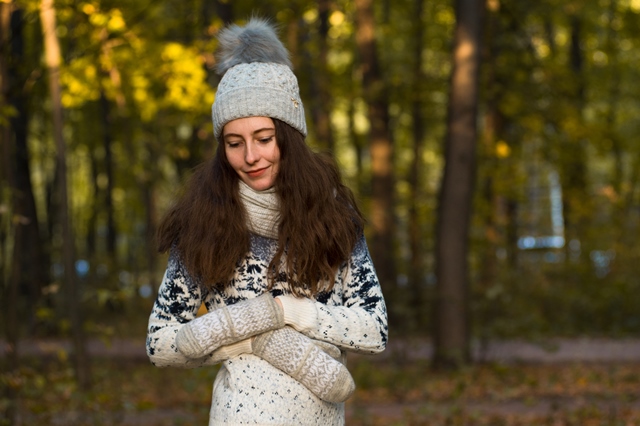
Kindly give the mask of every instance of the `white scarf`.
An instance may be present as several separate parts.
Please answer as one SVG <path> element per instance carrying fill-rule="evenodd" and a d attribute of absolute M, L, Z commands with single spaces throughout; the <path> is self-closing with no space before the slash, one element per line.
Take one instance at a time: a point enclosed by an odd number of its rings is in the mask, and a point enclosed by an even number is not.
<path fill-rule="evenodd" d="M 279 199 L 273 187 L 263 191 L 256 191 L 251 188 L 241 180 L 239 180 L 239 194 L 242 202 L 248 215 L 248 221 L 247 225 L 250 231 L 258 235 L 273 239 L 278 239 L 279 207 Z"/>

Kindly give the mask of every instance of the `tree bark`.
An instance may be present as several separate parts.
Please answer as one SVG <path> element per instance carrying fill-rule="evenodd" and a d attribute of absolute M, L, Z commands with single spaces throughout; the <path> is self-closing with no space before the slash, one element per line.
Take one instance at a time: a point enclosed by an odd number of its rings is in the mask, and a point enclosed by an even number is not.
<path fill-rule="evenodd" d="M 52 104 L 53 134 L 56 148 L 56 158 L 59 188 L 58 192 L 59 200 L 59 219 L 62 226 L 62 253 L 64 272 L 64 282 L 69 320 L 71 325 L 74 354 L 74 367 L 79 386 L 83 389 L 88 389 L 90 385 L 90 376 L 89 361 L 86 350 L 80 310 L 80 301 L 77 276 L 75 270 L 75 251 L 73 230 L 70 223 L 67 181 L 66 148 L 63 133 L 63 118 L 61 100 L 61 92 L 59 79 L 60 65 L 60 50 L 59 41 L 56 34 L 56 25 L 55 8 L 52 0 L 43 0 L 40 7 L 40 15 L 44 40 L 45 61 L 49 77 L 49 87 Z"/>
<path fill-rule="evenodd" d="M 372 202 L 371 207 L 371 224 L 373 229 L 372 248 L 372 256 L 382 285 L 388 289 L 391 296 L 396 292 L 396 272 L 394 254 L 394 201 L 393 144 L 389 127 L 388 100 L 387 90 L 380 67 L 375 38 L 375 27 L 372 0 L 356 0 L 356 39 L 362 71 L 363 89 L 368 106 L 368 116 L 370 125 L 369 140 L 371 163 Z M 389 315 L 395 315 L 392 303 Z"/>
<path fill-rule="evenodd" d="M 476 125 L 478 94 L 478 77 L 480 65 L 480 48 L 483 4 L 482 0 L 456 0 L 455 6 L 456 20 L 452 70 L 445 147 L 445 166 L 440 188 L 436 234 L 436 273 L 437 279 L 435 305 L 434 356 L 434 366 L 441 367 L 457 368 L 470 361 L 469 286 L 468 242 L 475 175 L 475 157 L 477 133 Z"/>

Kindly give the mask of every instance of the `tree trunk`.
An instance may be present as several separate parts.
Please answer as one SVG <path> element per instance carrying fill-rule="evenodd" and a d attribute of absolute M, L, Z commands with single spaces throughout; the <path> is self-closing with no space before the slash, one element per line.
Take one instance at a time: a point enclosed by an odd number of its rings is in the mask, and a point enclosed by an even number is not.
<path fill-rule="evenodd" d="M 591 198 L 588 193 L 587 177 L 588 173 L 587 154 L 583 135 L 574 133 L 565 135 L 563 141 L 566 147 L 559 153 L 560 173 L 562 186 L 564 219 L 567 241 L 579 240 L 584 237 L 586 227 L 588 207 Z M 571 35 L 569 49 L 569 61 L 572 90 L 567 101 L 574 116 L 567 118 L 581 124 L 576 127 L 582 127 L 583 120 L 582 115 L 585 103 L 584 58 L 582 47 L 582 19 L 577 11 L 570 17 L 571 29 Z M 568 243 L 565 247 L 567 260 L 571 258 L 570 247 Z M 575 277 L 572 271 L 568 271 L 567 279 L 573 281 Z"/>
<path fill-rule="evenodd" d="M 110 259 L 116 260 L 116 234 L 115 215 L 113 201 L 114 177 L 113 178 L 112 132 L 113 122 L 111 109 L 109 101 L 106 97 L 104 90 L 101 90 L 100 104 L 101 106 L 103 123 L 103 146 L 105 154 L 104 157 L 104 168 L 106 176 L 107 186 L 104 192 L 104 208 L 106 213 L 107 221 L 106 249 Z"/>
<path fill-rule="evenodd" d="M 497 278 L 498 268 L 496 252 L 500 244 L 504 242 L 499 224 L 500 207 L 505 202 L 496 191 L 495 181 L 501 179 L 502 174 L 496 175 L 501 159 L 496 158 L 496 142 L 502 139 L 504 117 L 499 108 L 504 92 L 500 71 L 496 65 L 500 57 L 500 44 L 505 34 L 500 23 L 499 8 L 497 2 L 487 2 L 488 9 L 485 41 L 487 46 L 483 50 L 483 63 L 485 64 L 486 86 L 492 88 L 487 95 L 486 110 L 484 121 L 484 134 L 482 138 L 480 161 L 485 164 L 483 175 L 477 177 L 481 179 L 482 197 L 482 203 L 479 213 L 483 219 L 484 231 L 484 238 L 480 246 L 479 256 L 480 260 L 477 286 L 472 294 L 477 294 L 484 302 L 478 316 L 480 338 L 484 339 L 488 337 L 486 330 L 491 327 L 491 323 L 495 317 L 486 297 L 488 291 L 494 284 Z"/>
<path fill-rule="evenodd" d="M 368 186 L 365 181 L 364 172 L 364 166 L 363 165 L 365 154 L 364 154 L 366 142 L 362 136 L 356 131 L 355 120 L 356 111 L 355 100 L 356 95 L 353 92 L 349 97 L 348 120 L 348 133 L 354 149 L 355 150 L 356 172 L 356 189 L 358 198 L 362 198 L 364 194 L 369 194 Z"/>
<path fill-rule="evenodd" d="M 98 160 L 96 157 L 94 149 L 90 149 L 89 158 L 90 156 L 91 179 L 91 183 L 93 199 L 91 204 L 87 227 L 86 244 L 87 256 L 90 260 L 91 263 L 97 260 L 97 236 L 98 216 L 98 212 L 100 208 L 100 188 L 98 182 L 98 178 L 99 174 L 98 169 Z"/>
<path fill-rule="evenodd" d="M 233 1 L 228 1 L 214 0 L 213 3 L 215 6 L 215 12 L 222 21 L 225 26 L 231 24 L 234 18 L 233 9 Z M 210 18 L 208 10 L 210 10 L 206 6 L 210 2 L 203 2 L 203 6 L 205 9 L 206 18 Z M 208 24 L 209 19 L 207 19 Z"/>
<path fill-rule="evenodd" d="M 9 69 L 10 87 L 9 100 L 17 114 L 11 118 L 11 126 L 14 136 L 13 170 L 14 176 L 14 189 L 12 193 L 14 200 L 14 216 L 20 218 L 15 228 L 16 248 L 19 244 L 20 248 L 15 251 L 16 263 L 21 269 L 21 280 L 17 283 L 23 290 L 28 299 L 27 307 L 36 307 L 41 297 L 41 290 L 48 282 L 48 271 L 50 270 L 43 246 L 31 178 L 27 140 L 29 114 L 27 110 L 27 103 L 26 94 L 22 91 L 26 78 L 22 69 L 24 61 L 22 28 L 24 24 L 22 11 L 17 9 L 12 13 L 11 24 L 11 51 Z M 35 318 L 35 309 L 28 309 L 27 317 L 32 325 Z"/>
<path fill-rule="evenodd" d="M 620 69 L 619 57 L 617 41 L 617 35 L 614 22 L 617 8 L 617 0 L 611 0 L 608 12 L 608 20 L 607 35 L 605 43 L 606 49 L 606 53 L 610 59 L 609 73 L 609 81 L 610 87 L 609 91 L 608 108 L 606 114 L 606 135 L 611 140 L 615 166 L 614 167 L 612 179 L 612 186 L 618 196 L 623 192 L 624 171 L 624 151 L 622 141 L 618 135 L 616 129 L 616 118 L 619 113 L 619 107 L 621 91 L 620 85 L 622 80 Z M 621 218 L 623 215 L 615 215 L 616 218 Z"/>
<path fill-rule="evenodd" d="M 415 10 L 414 50 L 413 79 L 412 119 L 413 131 L 413 155 L 408 180 L 410 193 L 409 198 L 408 227 L 408 235 L 410 250 L 409 280 L 412 296 L 412 308 L 415 323 L 418 328 L 423 322 L 424 299 L 423 288 L 424 267 L 423 238 L 420 221 L 419 205 L 423 198 L 420 191 L 421 183 L 419 176 L 422 164 L 422 149 L 425 133 L 424 118 L 422 112 L 422 98 L 424 77 L 422 71 L 422 55 L 424 47 L 424 28 L 422 16 L 424 8 L 424 0 L 414 0 Z"/>
<path fill-rule="evenodd" d="M 624 143 L 617 130 L 617 118 L 620 111 L 621 85 L 622 81 L 617 34 L 615 27 L 615 18 L 619 0 L 611 0 L 609 4 L 607 34 L 605 45 L 605 51 L 609 58 L 609 79 L 608 108 L 605 116 L 606 138 L 611 141 L 614 164 L 611 180 L 611 184 L 617 198 L 614 203 L 615 209 L 612 216 L 613 228 L 615 232 L 615 243 L 620 245 L 628 231 L 628 224 L 633 222 L 626 216 L 627 208 L 624 203 L 625 197 L 624 191 L 631 185 L 625 185 L 625 151 Z"/>
<path fill-rule="evenodd" d="M 90 386 L 90 380 L 89 361 L 86 350 L 80 310 L 80 301 L 77 276 L 75 270 L 75 251 L 73 230 L 70 223 L 67 181 L 66 149 L 63 134 L 63 118 L 61 102 L 61 92 L 59 79 L 60 63 L 60 50 L 59 41 L 56 34 L 56 20 L 53 0 L 43 0 L 41 4 L 40 15 L 44 40 L 45 60 L 49 76 L 49 87 L 52 104 L 53 131 L 56 148 L 56 158 L 59 188 L 58 192 L 59 200 L 59 219 L 62 226 L 62 251 L 67 308 L 72 331 L 74 355 L 74 367 L 79 386 L 86 391 Z"/>
<path fill-rule="evenodd" d="M 394 254 L 394 185 L 393 162 L 393 144 L 389 127 L 388 94 L 379 63 L 375 37 L 375 27 L 372 0 L 355 0 L 357 25 L 356 40 L 362 69 L 363 89 L 368 106 L 368 116 L 370 125 L 369 140 L 371 163 L 372 200 L 371 209 L 371 224 L 373 229 L 372 248 L 372 257 L 375 264 L 381 284 L 388 289 L 392 300 L 396 290 L 396 272 Z M 390 316 L 395 316 L 395 310 L 391 302 Z"/>
<path fill-rule="evenodd" d="M 434 356 L 434 366 L 456 368 L 470 361 L 469 290 L 469 276 L 468 245 L 475 173 L 475 156 L 477 133 L 476 125 L 480 55 L 481 26 L 484 2 L 480 0 L 456 0 L 455 6 L 456 20 L 455 35 L 445 150 L 445 167 L 440 189 L 436 233 L 436 271 L 437 281 L 435 305 Z"/>
<path fill-rule="evenodd" d="M 158 285 L 160 281 L 156 279 L 157 257 L 156 242 L 155 238 L 157 227 L 157 215 L 156 200 L 154 186 L 155 178 L 153 173 L 146 173 L 143 179 L 140 179 L 141 188 L 142 188 L 146 217 L 146 250 L 149 284 L 153 290 L 153 297 L 157 293 Z M 149 159 L 153 164 L 157 159 L 157 155 L 151 143 L 147 142 L 147 150 L 149 154 Z"/>
<path fill-rule="evenodd" d="M 316 60 L 310 63 L 315 62 L 314 76 L 311 80 L 312 88 L 314 94 L 312 104 L 315 129 L 317 140 L 330 152 L 334 153 L 334 141 L 331 123 L 331 104 L 330 77 L 327 65 L 328 44 L 327 42 L 329 27 L 329 18 L 331 10 L 331 0 L 318 0 L 319 19 L 318 42 L 318 55 Z"/>
<path fill-rule="evenodd" d="M 21 269 L 15 260 L 15 228 L 14 224 L 15 210 L 14 202 L 15 182 L 14 164 L 12 160 L 15 156 L 12 129 L 11 125 L 0 125 L 0 160 L 1 164 L 0 171 L 0 274 L 3 306 L 8 307 L 4 312 L 5 329 L 8 346 L 8 368 L 10 372 L 16 368 L 18 359 L 16 350 L 18 325 L 17 316 L 17 291 L 18 281 L 14 279 Z M 4 110 L 9 107 L 11 85 L 9 79 L 9 69 L 11 29 L 11 17 L 13 5 L 9 3 L 0 3 L 0 108 Z"/>
<path fill-rule="evenodd" d="M 11 160 L 13 156 L 11 127 L 7 125 L 0 125 L 0 262 L 0 292 L 3 311 L 4 332 L 7 344 L 6 357 L 7 361 L 5 369 L 8 374 L 15 374 L 19 367 L 19 360 L 17 351 L 18 333 L 18 316 L 17 312 L 18 294 L 17 288 L 18 282 L 14 279 L 16 274 L 20 273 L 21 268 L 17 267 L 13 258 L 15 252 L 12 248 L 14 241 L 12 221 L 14 214 L 12 203 L 13 169 Z M 11 16 L 14 6 L 10 3 L 0 3 L 0 107 L 3 111 L 9 104 L 9 93 L 11 86 L 9 80 L 9 50 L 11 35 Z M 9 425 L 17 424 L 17 389 L 11 386 L 3 386 L 0 396 L 8 402 L 0 413 L 2 418 L 7 419 Z"/>

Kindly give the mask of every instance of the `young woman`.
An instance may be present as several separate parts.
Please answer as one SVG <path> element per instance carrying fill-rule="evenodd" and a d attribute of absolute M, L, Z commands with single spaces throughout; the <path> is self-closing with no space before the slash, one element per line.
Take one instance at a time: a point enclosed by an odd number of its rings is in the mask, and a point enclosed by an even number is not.
<path fill-rule="evenodd" d="M 219 144 L 214 158 L 197 168 L 183 194 L 162 221 L 158 234 L 160 251 L 170 251 L 168 265 L 148 324 L 147 353 L 156 366 L 199 367 L 222 363 L 214 383 L 209 425 L 259 424 L 264 425 L 344 425 L 344 402 L 356 387 L 345 365 L 347 351 L 374 354 L 385 349 L 387 338 L 387 314 L 382 293 L 363 235 L 363 219 L 350 190 L 342 184 L 338 169 L 331 160 L 310 150 L 305 144 L 306 124 L 298 87 L 286 50 L 267 21 L 253 19 L 244 27 L 231 26 L 220 33 L 219 70 L 222 75 L 212 110 L 214 132 Z M 197 318 L 197 311 L 203 302 L 209 312 Z"/>

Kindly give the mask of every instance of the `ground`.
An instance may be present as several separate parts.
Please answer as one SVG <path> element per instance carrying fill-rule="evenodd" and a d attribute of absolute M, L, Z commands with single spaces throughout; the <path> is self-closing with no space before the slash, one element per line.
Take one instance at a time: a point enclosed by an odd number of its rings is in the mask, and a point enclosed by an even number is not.
<path fill-rule="evenodd" d="M 634 342 L 627 342 L 627 351 L 615 341 L 608 350 L 602 350 L 604 343 L 600 341 L 601 358 L 585 354 L 586 359 L 570 359 L 517 359 L 504 353 L 498 360 L 495 355 L 457 372 L 435 372 L 430 369 L 428 359 L 421 357 L 429 352 L 423 345 L 393 349 L 385 356 L 374 357 L 358 356 L 350 358 L 349 367 L 359 388 L 346 405 L 347 425 L 545 425 L 553 426 L 584 425 L 640 425 L 640 358 L 633 358 Z M 206 425 L 215 369 L 180 370 L 154 368 L 136 351 L 122 343 L 112 344 L 108 357 L 94 357 L 92 365 L 93 387 L 88 393 L 77 390 L 65 349 L 49 342 L 49 355 L 30 353 L 23 358 L 19 372 L 15 374 L 1 373 L 3 390 L 18 391 L 18 425 L 135 425 L 139 426 Z M 558 357 L 563 350 L 547 348 Z M 5 397 L 0 403 L 6 409 L 10 403 Z M 584 342 L 574 342 L 574 346 L 587 347 Z M 1 419 L 0 425 L 9 423 Z"/>

